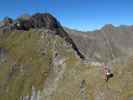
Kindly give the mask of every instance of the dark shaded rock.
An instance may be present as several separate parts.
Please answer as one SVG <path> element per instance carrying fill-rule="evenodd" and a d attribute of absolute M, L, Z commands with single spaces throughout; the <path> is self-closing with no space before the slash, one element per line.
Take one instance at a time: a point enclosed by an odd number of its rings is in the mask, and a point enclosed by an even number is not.
<path fill-rule="evenodd" d="M 13 19 L 8 17 L 5 17 L 3 21 L 4 25 L 7 26 L 13 23 Z"/>
<path fill-rule="evenodd" d="M 21 17 L 17 19 L 15 24 L 17 29 L 22 30 L 29 30 L 31 28 L 44 28 L 52 30 L 54 30 L 60 27 L 61 26 L 60 23 L 55 19 L 57 18 L 54 18 L 51 14 L 47 13 L 37 13 L 35 14 L 30 17 L 26 19 L 25 19 L 22 17 Z"/>
<path fill-rule="evenodd" d="M 29 30 L 30 28 L 34 28 L 32 26 L 32 22 L 31 21 L 26 19 L 27 20 L 23 19 L 20 18 L 18 19 L 14 22 L 15 29 L 20 30 Z"/>
<path fill-rule="evenodd" d="M 66 42 L 70 43 L 71 44 L 73 49 L 75 50 L 77 54 L 81 59 L 85 59 L 84 55 L 83 55 L 77 47 L 73 40 L 72 39 L 65 30 L 61 27 L 57 30 L 57 35 L 58 35 L 64 38 Z"/>
<path fill-rule="evenodd" d="M 32 24 L 33 22 L 33 27 L 36 28 L 40 28 L 45 27 L 45 28 L 53 30 L 59 28 L 61 26 L 60 23 L 55 19 L 57 18 L 54 18 L 51 14 L 47 13 L 42 14 L 40 13 L 36 13 L 38 14 L 34 14 L 31 18 Z"/>

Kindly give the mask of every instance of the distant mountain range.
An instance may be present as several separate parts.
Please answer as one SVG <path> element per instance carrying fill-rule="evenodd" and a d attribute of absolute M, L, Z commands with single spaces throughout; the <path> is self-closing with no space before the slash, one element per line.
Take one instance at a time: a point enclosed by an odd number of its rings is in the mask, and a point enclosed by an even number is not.
<path fill-rule="evenodd" d="M 105 62 L 109 62 L 107 61 L 113 60 L 117 58 L 122 58 L 124 56 L 132 56 L 133 54 L 133 26 L 130 26 L 122 25 L 118 27 L 114 27 L 113 25 L 109 24 L 106 25 L 100 29 L 95 31 L 89 32 L 84 32 L 68 29 L 70 28 L 64 28 L 70 36 L 74 41 L 77 46 L 80 50 L 85 56 L 86 58 L 95 60 Z"/>
<path fill-rule="evenodd" d="M 105 25 L 102 29 L 91 32 L 84 32 L 73 30 L 68 28 L 64 28 L 54 16 L 48 13 L 37 13 L 30 16 L 21 16 L 14 20 L 11 18 L 6 17 L 0 24 L 0 100 L 133 100 L 133 35 L 133 26 L 125 26 L 115 27 L 112 25 Z M 110 71 L 112 75 L 108 81 L 104 81 L 106 76 L 105 69 Z"/>
<path fill-rule="evenodd" d="M 133 55 L 132 50 L 133 52 L 133 26 L 130 26 L 122 25 L 118 27 L 113 26 L 112 24 L 108 24 L 98 30 L 88 32 L 84 32 L 71 29 L 65 27 L 63 28 L 57 20 L 49 14 L 45 14 L 37 13 L 31 16 L 25 15 L 27 16 L 21 16 L 16 19 L 17 20 L 13 20 L 10 18 L 6 18 L 2 21 L 1 22 L 0 26 L 0 30 L 7 31 L 16 29 L 21 30 L 28 30 L 32 28 L 43 28 L 50 29 L 54 31 L 54 34 L 57 34 L 66 39 L 66 41 L 67 41 L 72 44 L 73 47 L 77 53 L 81 58 L 85 58 L 84 57 L 89 60 L 93 60 L 103 62 L 107 62 L 111 60 L 113 60 L 117 58 L 121 58 L 125 56 L 129 56 Z"/>

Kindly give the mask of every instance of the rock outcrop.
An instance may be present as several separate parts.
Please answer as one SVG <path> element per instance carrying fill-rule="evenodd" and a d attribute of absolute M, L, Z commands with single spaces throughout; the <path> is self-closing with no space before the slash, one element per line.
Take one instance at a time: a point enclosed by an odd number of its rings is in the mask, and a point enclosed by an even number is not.
<path fill-rule="evenodd" d="M 2 27 L 0 27 L 0 31 L 1 30 L 3 31 L 0 33 L 9 32 L 13 30 L 22 30 L 27 31 L 31 29 L 38 29 L 43 28 L 45 30 L 47 29 L 54 32 L 51 33 L 54 35 L 58 35 L 63 38 L 70 44 L 72 45 L 72 47 L 76 52 L 81 59 L 85 59 L 84 55 L 82 55 L 82 54 L 77 47 L 74 42 L 71 38 L 66 31 L 65 32 L 61 25 L 56 19 L 56 18 L 51 15 L 52 14 L 46 13 L 37 13 L 31 16 L 21 17 L 20 17 L 14 21 L 10 18 L 6 18 L 3 22 L 4 23 Z"/>

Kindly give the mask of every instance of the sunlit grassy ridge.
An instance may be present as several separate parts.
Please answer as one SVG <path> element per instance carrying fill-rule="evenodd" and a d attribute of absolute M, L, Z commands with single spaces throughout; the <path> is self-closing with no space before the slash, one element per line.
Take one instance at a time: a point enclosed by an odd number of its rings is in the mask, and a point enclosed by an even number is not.
<path fill-rule="evenodd" d="M 24 32 L 12 32 L 6 39 L 1 42 L 1 47 L 7 49 L 8 57 L 8 61 L 3 64 L 1 64 L 0 77 L 0 85 L 4 84 L 2 88 L 6 88 L 8 90 L 7 91 L 3 89 L 3 91 L 1 89 L 0 91 L 4 93 L 1 94 L 0 99 L 3 100 L 17 100 L 23 95 L 30 95 L 32 87 L 33 86 L 35 86 L 37 90 L 38 89 L 42 89 L 43 85 L 44 82 L 47 77 L 47 76 L 49 72 L 51 66 L 52 68 L 52 59 L 54 50 L 54 43 L 56 40 L 56 49 L 58 49 L 57 51 L 61 53 L 62 57 L 63 55 L 67 55 L 67 53 L 64 46 L 63 48 L 63 46 L 64 40 L 57 36 L 53 36 L 43 32 L 35 32 L 31 30 L 32 31 Z M 69 53 L 70 51 L 70 55 L 72 51 L 73 50 L 68 51 L 68 55 Z M 41 37 L 42 35 L 44 35 L 42 40 Z M 16 68 L 12 69 L 13 65 Z M 45 52 L 43 55 L 42 52 Z"/>
<path fill-rule="evenodd" d="M 37 51 L 37 42 L 39 38 L 39 34 L 35 33 L 28 31 L 30 32 L 14 32 L 9 36 L 7 38 L 4 42 L 4 48 L 5 48 L 9 51 L 10 59 L 8 59 L 12 62 L 7 66 L 2 66 L 5 68 L 10 71 L 9 72 L 9 73 L 2 73 L 6 75 L 3 75 L 3 77 L 7 77 L 8 74 L 10 78 L 6 81 L 7 83 L 7 84 L 6 88 L 8 89 L 8 93 L 3 93 L 6 95 L 4 96 L 0 96 L 4 99 L 2 100 L 17 100 L 19 99 L 21 95 L 31 95 L 28 93 L 30 93 L 32 85 L 33 85 L 37 88 L 41 88 L 42 85 L 47 75 L 50 62 L 50 55 L 42 57 Z M 12 64 L 16 64 L 16 66 L 15 70 L 12 71 Z M 22 72 L 20 71 L 21 69 L 22 71 Z M 7 78 L 2 78 L 5 79 Z M 48 58 L 49 56 L 49 60 Z M 22 67 L 24 68 L 21 68 Z"/>
<path fill-rule="evenodd" d="M 79 58 L 71 47 L 71 46 L 66 43 L 63 38 L 41 31 L 36 32 L 33 30 L 21 32 L 18 31 L 10 33 L 10 35 L 6 36 L 4 40 L 0 41 L 0 47 L 6 49 L 5 55 L 6 59 L 3 63 L 0 59 L 0 100 L 20 100 L 20 96 L 32 96 L 32 88 L 35 87 L 36 91 L 41 91 L 40 96 L 43 97 L 39 100 L 83 100 L 87 97 L 87 100 L 97 100 L 97 98 L 103 98 L 103 100 L 129 100 L 128 98 L 133 96 L 133 73 L 132 69 L 133 63 L 132 58 L 129 58 L 125 64 L 118 63 L 112 65 L 112 69 L 114 77 L 107 82 L 103 78 L 103 73 L 101 67 L 97 66 L 90 66 L 92 65 L 82 63 Z M 53 69 L 54 65 L 53 66 L 54 54 L 57 52 L 61 57 L 66 59 L 64 63 L 65 68 L 62 77 L 58 80 L 57 84 L 57 88 L 50 96 L 44 94 L 45 88 L 47 88 L 44 84 L 47 79 L 51 74 L 51 69 Z M 63 66 L 57 66 L 62 70 Z M 84 79 L 86 83 L 82 83 Z"/>

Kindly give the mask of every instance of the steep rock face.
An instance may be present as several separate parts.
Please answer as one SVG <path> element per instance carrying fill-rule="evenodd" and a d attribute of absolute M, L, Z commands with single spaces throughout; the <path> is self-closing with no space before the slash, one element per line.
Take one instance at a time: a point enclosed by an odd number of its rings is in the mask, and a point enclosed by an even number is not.
<path fill-rule="evenodd" d="M 55 19 L 57 18 L 54 18 L 51 14 L 47 13 L 43 14 L 36 14 L 31 17 L 31 19 L 33 22 L 33 27 L 37 28 L 46 27 L 47 29 L 51 29 L 52 30 L 57 29 L 61 27 L 60 23 Z"/>
<path fill-rule="evenodd" d="M 60 23 L 55 19 L 57 18 L 54 18 L 51 14 L 47 13 L 42 14 L 44 13 L 37 13 L 33 15 L 28 18 L 24 19 L 26 18 L 21 18 L 21 17 L 16 20 L 17 21 L 16 28 L 20 30 L 29 30 L 31 28 L 45 28 L 53 30 L 55 30 L 60 27 L 61 27 Z M 18 27 L 17 25 L 18 23 Z"/>
<path fill-rule="evenodd" d="M 93 58 L 93 60 L 104 62 L 108 62 L 108 61 L 117 59 L 118 58 L 122 58 L 126 56 L 130 56 L 133 55 L 132 49 L 133 51 L 133 44 L 132 46 L 133 40 L 133 27 L 131 26 L 125 26 L 115 27 L 112 25 L 105 25 L 102 29 L 91 32 L 83 32 L 77 31 L 66 29 L 65 29 L 69 34 L 77 46 L 80 50 L 88 59 Z"/>

